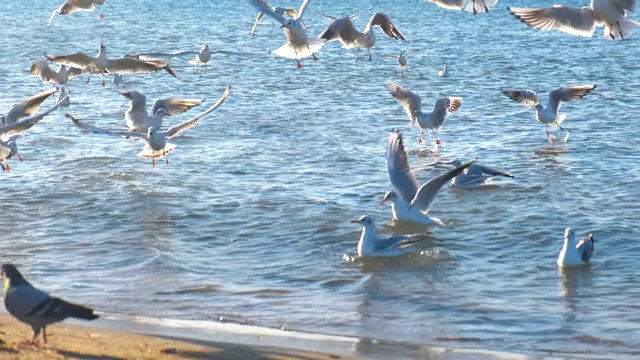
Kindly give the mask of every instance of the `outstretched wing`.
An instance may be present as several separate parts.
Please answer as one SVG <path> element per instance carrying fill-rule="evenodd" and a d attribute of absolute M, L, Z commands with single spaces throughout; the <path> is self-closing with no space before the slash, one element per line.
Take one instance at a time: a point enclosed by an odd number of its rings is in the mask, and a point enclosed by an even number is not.
<path fill-rule="evenodd" d="M 387 158 L 387 169 L 389 179 L 393 187 L 400 197 L 408 203 L 414 198 L 419 188 L 419 184 L 411 171 L 404 145 L 401 133 L 396 130 L 390 133 L 388 140 L 386 156 Z"/>
<path fill-rule="evenodd" d="M 176 125 L 167 129 L 164 133 L 166 138 L 172 138 L 184 131 L 194 126 L 205 116 L 218 108 L 225 101 L 229 94 L 232 86 L 228 86 L 223 94 L 219 100 L 213 105 L 202 113 L 196 117 L 192 119 Z"/>
<path fill-rule="evenodd" d="M 549 8 L 507 8 L 510 13 L 522 22 L 533 28 L 546 31 L 552 30 L 556 30 L 577 36 L 588 37 L 592 36 L 597 23 L 590 8 L 587 7 L 579 8 L 568 7 L 556 5 L 555 7 Z"/>
<path fill-rule="evenodd" d="M 22 120 L 22 121 L 3 127 L 0 127 L 0 138 L 11 137 L 11 136 L 23 134 L 46 116 L 58 108 L 69 96 L 68 94 L 61 99 L 52 107 L 44 112 Z"/>
<path fill-rule="evenodd" d="M 433 201 L 442 186 L 461 173 L 468 167 L 476 161 L 476 159 L 474 159 L 460 166 L 446 172 L 432 179 L 420 187 L 411 203 L 410 207 L 417 207 L 421 210 L 427 210 Z"/>
<path fill-rule="evenodd" d="M 324 39 L 327 41 L 331 41 L 340 40 L 344 45 L 352 46 L 355 41 L 359 36 L 361 34 L 354 26 L 351 19 L 349 17 L 345 17 L 333 21 L 325 30 L 318 35 L 318 38 Z"/>
<path fill-rule="evenodd" d="M 284 24 L 285 20 L 283 16 L 273 11 L 270 5 L 264 0 L 248 0 L 249 4 L 255 8 L 260 12 L 264 14 L 269 16 L 280 23 L 280 24 Z"/>
<path fill-rule="evenodd" d="M 5 123 L 9 125 L 16 122 L 19 119 L 24 117 L 33 115 L 39 108 L 42 102 L 57 91 L 56 88 L 51 88 L 26 99 L 14 105 L 8 113 L 5 118 Z"/>
<path fill-rule="evenodd" d="M 579 99 L 585 96 L 597 87 L 595 84 L 590 84 L 588 85 L 584 85 L 564 87 L 559 88 L 554 90 L 549 93 L 549 102 L 547 106 L 557 112 L 559 109 L 562 102 L 574 101 Z"/>
<path fill-rule="evenodd" d="M 405 110 L 410 119 L 415 123 L 415 113 L 422 110 L 421 105 L 421 100 L 419 96 L 409 90 L 391 82 L 386 85 L 388 91 L 398 102 Z"/>
<path fill-rule="evenodd" d="M 56 63 L 61 64 L 68 66 L 84 69 L 90 66 L 93 62 L 94 58 L 87 55 L 81 52 L 77 52 L 69 55 L 62 55 L 58 56 L 46 53 L 45 52 L 45 57 L 51 61 Z"/>
<path fill-rule="evenodd" d="M 185 112 L 196 106 L 200 105 L 205 99 L 187 98 L 168 98 L 166 99 L 159 99 L 155 101 L 153 105 L 151 110 L 151 114 L 155 114 L 159 108 L 163 108 L 167 111 L 169 115 L 174 116 Z"/>
<path fill-rule="evenodd" d="M 539 105 L 540 101 L 538 94 L 532 90 L 524 90 L 508 89 L 503 91 L 503 95 L 504 94 L 512 100 L 525 105 L 534 106 Z"/>
<path fill-rule="evenodd" d="M 373 26 L 379 26 L 384 33 L 388 36 L 395 39 L 400 39 L 408 43 L 409 42 L 403 34 L 395 26 L 391 21 L 387 15 L 383 13 L 375 13 L 370 20 L 364 31 L 366 34 Z"/>
<path fill-rule="evenodd" d="M 453 10 L 462 10 L 463 7 L 466 0 L 425 0 L 428 2 L 433 3 L 442 8 Z"/>
<path fill-rule="evenodd" d="M 123 137 L 132 138 L 146 139 L 146 134 L 124 131 L 118 131 L 110 130 L 93 126 L 85 123 L 79 120 L 71 115 L 67 113 L 65 116 L 73 122 L 77 126 L 85 130 L 93 133 L 98 134 L 113 136 L 119 136 Z"/>

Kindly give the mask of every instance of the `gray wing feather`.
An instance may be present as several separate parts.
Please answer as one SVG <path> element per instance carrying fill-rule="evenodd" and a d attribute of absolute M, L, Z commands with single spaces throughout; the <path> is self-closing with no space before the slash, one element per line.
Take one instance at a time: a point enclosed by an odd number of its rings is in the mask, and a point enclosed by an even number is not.
<path fill-rule="evenodd" d="M 579 99 L 589 94 L 597 86 L 593 84 L 588 85 L 573 86 L 567 87 L 562 87 L 554 90 L 549 93 L 549 101 L 547 105 L 549 107 L 557 112 L 559 109 L 562 102 L 574 101 Z"/>
<path fill-rule="evenodd" d="M 129 138 L 133 138 L 146 139 L 146 134 L 137 133 L 135 132 L 121 131 L 117 131 L 105 129 L 89 125 L 79 120 L 71 115 L 67 113 L 65 116 L 73 122 L 77 126 L 85 130 L 93 133 L 98 134 L 113 136 L 120 136 Z"/>
<path fill-rule="evenodd" d="M 273 11 L 271 7 L 266 1 L 262 0 L 248 0 L 249 4 L 255 8 L 260 12 L 264 14 L 269 16 L 280 23 L 280 24 L 284 24 L 285 20 L 283 16 Z"/>
<path fill-rule="evenodd" d="M 55 88 L 51 88 L 28 98 L 14 105 L 7 115 L 5 120 L 7 124 L 11 124 L 15 122 L 19 119 L 24 117 L 33 115 L 39 108 L 42 102 L 57 91 Z"/>
<path fill-rule="evenodd" d="M 194 126 L 205 116 L 218 108 L 225 101 L 229 94 L 232 86 L 228 86 L 223 94 L 219 100 L 213 105 L 199 115 L 192 119 L 176 125 L 166 130 L 164 133 L 167 138 L 172 138 L 184 131 Z"/>
<path fill-rule="evenodd" d="M 163 108 L 172 116 L 178 115 L 187 111 L 196 106 L 200 105 L 204 101 L 203 99 L 189 98 L 168 98 L 166 99 L 159 99 L 155 101 L 153 105 L 151 110 L 151 114 L 155 114 L 159 108 Z"/>
<path fill-rule="evenodd" d="M 409 42 L 406 38 L 400 31 L 391 21 L 387 15 L 383 13 L 375 13 L 370 20 L 364 31 L 366 34 L 373 26 L 379 26 L 383 32 L 388 36 L 394 39 L 400 39 L 408 43 Z"/>
<path fill-rule="evenodd" d="M 533 28 L 546 31 L 552 30 L 556 30 L 571 34 L 576 36 L 591 37 L 595 29 L 597 23 L 590 8 L 586 7 L 581 8 L 577 8 L 561 6 L 557 6 L 550 8 L 507 8 L 510 13 L 522 22 Z"/>
<path fill-rule="evenodd" d="M 410 207 L 418 206 L 420 210 L 427 210 L 435 198 L 442 186 L 461 173 L 468 167 L 474 163 L 477 159 L 474 159 L 454 169 L 448 171 L 432 179 L 420 187 L 411 203 Z"/>
<path fill-rule="evenodd" d="M 403 143 L 402 135 L 397 131 L 393 131 L 389 134 L 387 149 L 387 169 L 390 182 L 397 193 L 401 197 L 409 204 L 414 197 L 419 189 L 419 184 L 411 171 L 406 152 Z"/>

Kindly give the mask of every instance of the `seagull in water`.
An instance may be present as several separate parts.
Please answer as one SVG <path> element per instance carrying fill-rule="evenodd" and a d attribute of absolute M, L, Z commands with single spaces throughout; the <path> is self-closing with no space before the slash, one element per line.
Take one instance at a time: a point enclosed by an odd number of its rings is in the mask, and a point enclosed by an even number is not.
<path fill-rule="evenodd" d="M 353 26 L 352 17 L 344 17 L 336 20 L 325 29 L 318 37 L 327 41 L 334 41 L 338 40 L 343 44 L 343 48 L 350 49 L 355 47 L 359 50 L 356 56 L 357 63 L 360 48 L 366 48 L 369 54 L 368 59 L 370 62 L 372 57 L 370 50 L 376 43 L 376 37 L 373 28 L 378 27 L 388 36 L 394 39 L 400 39 L 409 43 L 405 36 L 395 26 L 386 14 L 382 13 L 375 13 L 371 18 L 363 32 L 361 32 Z"/>
<path fill-rule="evenodd" d="M 604 26 L 604 37 L 614 40 L 619 40 L 630 37 L 633 32 L 639 27 L 640 23 L 627 18 L 627 11 L 635 11 L 637 0 L 591 0 L 589 7 L 576 8 L 557 5 L 551 8 L 521 8 L 507 7 L 508 11 L 522 22 L 533 28 L 547 31 L 556 30 L 577 36 L 592 37 L 596 27 Z"/>
<path fill-rule="evenodd" d="M 284 17 L 285 13 L 290 18 L 294 19 L 298 17 L 298 12 L 296 9 L 292 8 L 272 7 L 272 11 L 279 15 Z M 264 12 L 259 12 L 257 17 L 255 21 L 249 36 L 248 39 L 253 35 L 256 29 L 258 24 L 262 21 L 265 16 Z M 306 30 L 306 27 L 304 23 L 301 23 L 302 27 Z M 274 22 L 271 23 L 274 25 Z"/>
<path fill-rule="evenodd" d="M 1 274 L 4 285 L 3 290 L 4 301 L 6 309 L 9 313 L 19 321 L 31 326 L 33 333 L 33 337 L 29 344 L 34 345 L 38 336 L 42 331 L 43 343 L 47 343 L 46 327 L 55 323 L 60 322 L 68 318 L 76 318 L 84 320 L 93 320 L 99 317 L 92 309 L 79 305 L 73 304 L 51 296 L 45 292 L 36 288 L 27 281 L 14 265 L 10 264 L 3 264 L 1 268 Z"/>
<path fill-rule="evenodd" d="M 448 75 L 447 64 L 444 64 L 442 69 L 438 72 L 439 77 L 447 77 Z"/>
<path fill-rule="evenodd" d="M 211 56 L 211 52 L 208 45 L 207 44 L 203 44 L 200 49 L 197 53 L 194 59 L 191 60 L 187 63 L 191 64 L 199 66 L 198 67 L 198 71 L 201 64 L 204 64 L 205 68 L 205 74 L 207 71 L 207 67 L 208 63 L 210 60 Z"/>
<path fill-rule="evenodd" d="M 539 95 L 534 90 L 521 90 L 509 89 L 502 91 L 505 95 L 514 101 L 528 106 L 532 106 L 536 111 L 536 120 L 546 126 L 545 131 L 550 142 L 551 141 L 550 134 L 548 130 L 548 126 L 557 127 L 564 131 L 567 130 L 560 125 L 566 118 L 567 114 L 560 114 L 559 112 L 562 102 L 578 100 L 588 94 L 597 86 L 593 84 L 588 85 L 584 85 L 564 87 L 557 88 L 549 93 L 548 102 L 546 108 L 541 105 Z"/>
<path fill-rule="evenodd" d="M 136 139 L 141 139 L 145 140 L 146 144 L 144 148 L 137 156 L 153 160 L 151 165 L 156 166 L 156 158 L 165 157 L 165 161 L 168 165 L 168 160 L 167 155 L 175 149 L 175 145 L 167 142 L 166 139 L 170 139 L 191 128 L 197 124 L 202 118 L 216 109 L 225 101 L 230 91 L 231 87 L 230 85 L 218 101 L 204 112 L 194 118 L 174 126 L 164 131 L 161 131 L 153 127 L 149 127 L 147 133 L 143 134 L 135 132 L 119 131 L 113 131 L 92 126 L 84 123 L 69 114 L 65 114 L 74 124 L 88 131 L 99 134 L 114 136 L 119 136 Z M 163 108 L 159 108 L 156 113 L 156 117 L 160 114 L 165 117 L 169 113 Z"/>
<path fill-rule="evenodd" d="M 387 83 L 387 91 L 395 98 L 404 109 L 412 123 L 413 126 L 421 128 L 421 134 L 418 143 L 423 144 L 423 135 L 424 129 L 430 129 L 436 139 L 436 147 L 441 144 L 434 130 L 440 130 L 443 125 L 446 116 L 457 111 L 463 103 L 463 97 L 447 97 L 439 98 L 436 102 L 433 111 L 429 113 L 423 113 L 421 105 L 421 98 L 413 92 L 394 83 Z"/>
<path fill-rule="evenodd" d="M 514 178 L 512 174 L 503 171 L 489 166 L 488 166 L 475 163 L 468 167 L 461 173 L 455 177 L 450 182 L 451 186 L 460 187 L 472 187 L 482 185 L 486 183 L 494 177 L 499 176 Z M 464 163 L 460 160 L 456 159 L 450 163 L 456 167 L 460 167 Z"/>
<path fill-rule="evenodd" d="M 570 228 L 565 228 L 564 244 L 558 256 L 557 263 L 559 267 L 570 267 L 583 265 L 589 262 L 594 252 L 594 248 L 595 240 L 591 234 L 585 239 L 581 239 L 577 245 L 575 241 L 575 232 Z"/>
<path fill-rule="evenodd" d="M 77 12 L 83 11 L 92 12 L 94 9 L 94 5 L 102 5 L 106 3 L 106 0 L 65 0 L 62 5 L 55 10 L 51 15 L 50 19 L 49 24 L 51 24 L 56 14 L 64 15 L 68 15 Z M 104 20 L 104 15 L 100 13 L 100 18 Z M 108 3 L 106 4 L 111 8 L 114 8 Z"/>
<path fill-rule="evenodd" d="M 16 155 L 21 163 L 24 160 L 18 152 L 17 140 L 22 134 L 45 116 L 54 110 L 60 105 L 60 100 L 57 105 L 50 109 L 44 114 L 33 116 L 39 108 L 43 101 L 56 92 L 56 88 L 51 88 L 26 99 L 14 105 L 6 115 L 0 117 L 0 166 L 2 170 L 7 172 L 11 170 L 11 166 L 5 162 Z M 30 116 L 34 117 L 25 119 L 21 122 L 17 121 Z"/>
<path fill-rule="evenodd" d="M 296 59 L 298 68 L 303 67 L 299 60 L 311 56 L 315 62 L 318 60 L 315 54 L 318 51 L 324 46 L 324 40 L 309 37 L 304 29 L 302 25 L 302 18 L 310 0 L 304 0 L 298 12 L 298 16 L 294 19 L 286 19 L 281 15 L 273 11 L 269 4 L 264 0 L 248 0 L 250 4 L 261 12 L 271 17 L 280 23 L 287 39 L 287 43 L 272 52 L 275 54 L 285 58 Z"/>
<path fill-rule="evenodd" d="M 159 99 L 154 102 L 150 111 L 147 113 L 147 99 L 145 95 L 137 91 L 131 90 L 126 91 L 117 91 L 122 95 L 129 100 L 129 107 L 125 113 L 125 121 L 128 127 L 128 131 L 132 132 L 147 133 L 149 128 L 152 127 L 160 130 L 164 116 L 172 116 L 181 114 L 202 103 L 205 99 L 187 98 L 173 98 Z M 157 112 L 161 108 L 165 110 L 164 112 Z"/>
<path fill-rule="evenodd" d="M 351 221 L 351 223 L 356 223 L 361 224 L 363 228 L 361 236 L 357 246 L 357 253 L 360 258 L 369 257 L 392 257 L 411 253 L 416 251 L 414 245 L 426 239 L 424 234 L 405 235 L 386 238 L 379 238 L 377 233 L 376 226 L 373 219 L 369 216 L 364 215 L 357 219 Z"/>
<path fill-rule="evenodd" d="M 461 173 L 476 161 L 476 158 L 432 179 L 426 183 L 420 186 L 411 170 L 403 143 L 402 136 L 398 131 L 392 131 L 389 136 L 387 150 L 387 167 L 389 179 L 394 189 L 386 193 L 381 204 L 391 200 L 392 206 L 392 216 L 394 220 L 405 221 L 423 225 L 435 225 L 446 226 L 441 220 L 427 215 L 429 208 L 442 186 Z"/>
<path fill-rule="evenodd" d="M 168 64 L 161 60 L 153 59 L 140 59 L 125 57 L 108 59 L 106 48 L 101 42 L 98 54 L 94 57 L 89 56 L 81 52 L 74 53 L 69 55 L 62 55 L 58 56 L 45 53 L 45 57 L 53 62 L 82 69 L 87 72 L 105 74 L 105 73 L 122 75 L 129 74 L 147 73 L 164 70 L 176 78 L 178 77 Z M 102 86 L 106 85 L 103 77 Z M 91 74 L 86 82 L 89 83 Z"/>
<path fill-rule="evenodd" d="M 498 2 L 498 0 L 426 0 L 427 2 L 434 3 L 442 8 L 453 10 L 462 10 L 463 8 L 468 12 L 472 12 L 475 16 L 479 13 L 489 12 L 489 10 L 495 6 Z"/>
<path fill-rule="evenodd" d="M 397 62 L 401 70 L 401 73 L 407 66 L 407 57 L 409 57 L 414 51 L 415 50 L 410 50 L 404 53 L 398 53 L 397 56 L 384 56 L 384 58 L 391 59 L 395 59 Z"/>

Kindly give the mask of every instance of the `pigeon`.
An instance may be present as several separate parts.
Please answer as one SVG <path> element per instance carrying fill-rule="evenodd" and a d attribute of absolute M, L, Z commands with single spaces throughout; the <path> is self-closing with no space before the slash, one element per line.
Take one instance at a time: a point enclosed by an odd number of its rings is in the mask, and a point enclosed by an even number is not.
<path fill-rule="evenodd" d="M 68 318 L 74 318 L 86 320 L 93 320 L 99 317 L 92 309 L 79 305 L 73 304 L 51 296 L 45 292 L 36 288 L 27 281 L 13 264 L 3 264 L 1 268 L 2 279 L 4 284 L 3 293 L 6 310 L 19 321 L 31 326 L 33 333 L 33 337 L 29 344 L 35 344 L 37 337 L 42 331 L 42 337 L 45 344 L 47 343 L 46 327 L 55 323 L 60 322 Z"/>

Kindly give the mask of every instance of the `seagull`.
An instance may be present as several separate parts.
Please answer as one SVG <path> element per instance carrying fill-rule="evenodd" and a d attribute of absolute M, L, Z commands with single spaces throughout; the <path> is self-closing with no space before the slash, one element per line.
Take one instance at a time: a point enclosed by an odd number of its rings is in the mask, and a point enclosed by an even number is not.
<path fill-rule="evenodd" d="M 384 56 L 384 58 L 396 59 L 397 62 L 401 70 L 401 72 L 406 68 L 407 64 L 407 57 L 409 57 L 414 51 L 415 50 L 410 50 L 404 53 L 398 53 L 397 56 Z"/>
<path fill-rule="evenodd" d="M 39 107 L 42 101 L 55 92 L 55 89 L 51 89 L 34 96 L 19 103 L 14 106 L 7 115 L 0 118 L 0 168 L 7 173 L 12 169 L 6 161 L 17 155 L 20 162 L 24 162 L 18 151 L 16 140 L 20 136 L 49 114 L 55 110 L 68 98 L 68 94 L 49 109 L 41 114 L 33 115 Z M 16 120 L 21 119 L 21 121 Z"/>
<path fill-rule="evenodd" d="M 405 221 L 423 225 L 435 225 L 446 226 L 441 220 L 427 215 L 429 208 L 439 191 L 441 187 L 474 163 L 476 158 L 432 179 L 426 183 L 420 186 L 415 177 L 412 173 L 404 146 L 401 133 L 397 131 L 392 131 L 389 136 L 387 150 L 387 167 L 389 179 L 394 189 L 386 193 L 381 204 L 391 200 L 392 206 L 392 216 L 394 220 Z"/>
<path fill-rule="evenodd" d="M 451 186 L 460 187 L 471 187 L 484 184 L 494 177 L 499 176 L 514 178 L 512 174 L 503 171 L 489 166 L 488 166 L 475 163 L 468 167 L 461 173 L 455 177 L 450 182 Z M 460 160 L 456 159 L 450 163 L 456 167 L 460 167 L 464 163 Z"/>
<path fill-rule="evenodd" d="M 153 127 L 149 127 L 146 134 L 127 131 L 114 131 L 91 126 L 80 121 L 69 114 L 65 114 L 74 124 L 88 131 L 99 134 L 114 136 L 120 136 L 137 139 L 143 139 L 146 143 L 145 148 L 137 155 L 152 160 L 152 165 L 156 167 L 156 158 L 165 157 L 165 162 L 168 164 L 168 159 L 166 156 L 175 149 L 175 145 L 167 142 L 166 139 L 170 139 L 187 130 L 194 126 L 205 116 L 219 107 L 225 100 L 229 94 L 231 86 L 228 86 L 220 99 L 213 105 L 205 111 L 192 119 L 176 125 L 164 131 L 161 131 Z M 157 110 L 156 115 L 162 114 L 164 116 L 168 115 L 168 111 L 162 107 Z"/>
<path fill-rule="evenodd" d="M 438 72 L 439 77 L 447 77 L 448 75 L 447 64 L 444 64 L 442 69 Z"/>
<path fill-rule="evenodd" d="M 107 0 L 65 0 L 62 5 L 55 10 L 51 15 L 49 25 L 51 24 L 56 14 L 64 15 L 68 15 L 77 12 L 81 11 L 85 11 L 92 12 L 94 9 L 94 5 L 103 5 Z M 100 18 L 103 19 L 104 15 L 100 13 Z M 111 8 L 114 8 L 108 3 L 106 4 Z"/>
<path fill-rule="evenodd" d="M 457 111 L 463 103 L 463 97 L 447 97 L 439 98 L 436 102 L 432 113 L 423 113 L 421 105 L 421 98 L 413 92 L 394 83 L 387 83 L 387 91 L 397 100 L 404 109 L 409 117 L 414 127 L 420 127 L 422 130 L 418 143 L 423 144 L 423 135 L 424 129 L 430 129 L 436 139 L 436 146 L 441 144 L 434 130 L 439 130 L 443 125 L 446 116 Z"/>
<path fill-rule="evenodd" d="M 639 27 L 640 23 L 627 18 L 627 11 L 635 11 L 637 0 L 591 0 L 589 7 L 576 8 L 557 5 L 551 8 L 521 8 L 507 7 L 508 11 L 522 22 L 534 28 L 547 31 L 556 30 L 576 36 L 592 37 L 596 27 L 604 26 L 604 37 L 616 40 L 627 38 Z"/>
<path fill-rule="evenodd" d="M 69 90 L 65 87 L 61 87 L 56 101 L 56 102 L 61 104 L 59 105 L 63 107 L 68 107 L 70 104 L 70 94 Z"/>
<path fill-rule="evenodd" d="M 130 74 L 146 73 L 164 70 L 176 78 L 178 77 L 168 64 L 161 60 L 153 59 L 138 59 L 126 57 L 108 59 L 107 55 L 106 48 L 101 42 L 98 54 L 94 57 L 89 56 L 81 52 L 65 55 L 58 56 L 45 53 L 45 57 L 53 62 L 82 69 L 89 72 L 102 74 L 106 73 L 123 75 Z M 107 86 L 103 78 L 102 87 Z M 91 74 L 86 82 L 89 83 Z"/>
<path fill-rule="evenodd" d="M 173 98 L 159 99 L 154 102 L 150 111 L 147 114 L 147 99 L 145 95 L 137 91 L 130 90 L 118 92 L 129 100 L 129 107 L 125 113 L 125 120 L 128 127 L 128 131 L 132 132 L 147 133 L 150 127 L 157 129 L 161 129 L 162 121 L 164 116 L 172 116 L 181 114 L 202 103 L 205 99 L 185 98 Z M 158 113 L 159 108 L 163 108 L 165 112 Z"/>
<path fill-rule="evenodd" d="M 296 9 L 292 8 L 272 7 L 272 11 L 284 17 L 285 13 L 290 18 L 294 19 L 298 17 L 298 13 Z M 259 12 L 259 13 L 255 21 L 250 34 L 248 38 L 250 38 L 254 33 L 256 29 L 258 24 L 261 22 L 265 15 L 263 12 Z M 304 23 L 301 23 L 302 27 L 306 30 L 306 27 Z"/>
<path fill-rule="evenodd" d="M 593 254 L 595 241 L 592 234 L 589 234 L 588 238 L 579 240 L 581 241 L 576 246 L 575 239 L 575 232 L 570 228 L 565 228 L 564 244 L 558 256 L 557 263 L 559 267 L 568 267 L 584 265 L 589 262 Z"/>
<path fill-rule="evenodd" d="M 541 105 L 539 95 L 534 90 L 521 90 L 509 89 L 502 91 L 505 95 L 514 101 L 532 107 L 536 109 L 536 120 L 546 126 L 545 131 L 550 142 L 550 134 L 548 130 L 548 126 L 556 126 L 562 130 L 567 131 L 560 125 L 566 118 L 567 114 L 560 114 L 559 112 L 562 102 L 572 101 L 577 100 L 585 96 L 597 87 L 595 84 L 561 87 L 554 90 L 549 93 L 548 103 L 546 108 Z"/>
<path fill-rule="evenodd" d="M 377 234 L 376 226 L 373 219 L 369 216 L 364 215 L 357 219 L 351 220 L 351 223 L 357 223 L 362 225 L 363 229 L 360 239 L 357 246 L 357 253 L 360 258 L 369 257 L 391 257 L 408 254 L 415 251 L 414 245 L 426 239 L 425 234 L 417 234 L 391 237 L 387 238 L 379 238 Z"/>
<path fill-rule="evenodd" d="M 204 63 L 205 69 L 205 74 L 207 71 L 207 67 L 208 63 L 210 60 L 211 56 L 211 52 L 208 45 L 207 44 L 203 44 L 200 49 L 197 53 L 194 59 L 190 60 L 188 63 L 190 64 L 197 65 L 199 70 L 200 65 Z"/>
<path fill-rule="evenodd" d="M 371 61 L 371 54 L 370 49 L 375 45 L 376 41 L 375 34 L 372 29 L 377 26 L 388 36 L 394 39 L 400 39 L 409 43 L 405 36 L 395 26 L 386 14 L 377 12 L 371 18 L 363 32 L 358 31 L 353 24 L 351 17 L 344 17 L 336 20 L 325 29 L 318 37 L 327 41 L 333 41 L 338 40 L 343 44 L 343 48 L 351 49 L 355 47 L 359 50 L 355 58 L 357 63 L 360 48 L 366 48 L 369 54 L 368 60 Z"/>
<path fill-rule="evenodd" d="M 70 303 L 58 298 L 53 297 L 46 293 L 32 286 L 12 264 L 3 264 L 1 268 L 1 273 L 4 286 L 3 294 L 5 306 L 8 312 L 19 321 L 31 326 L 33 333 L 33 337 L 29 344 L 34 344 L 41 331 L 44 343 L 47 343 L 46 327 L 55 323 L 60 322 L 68 318 L 76 318 L 86 320 L 93 320 L 99 317 L 92 309 L 83 306 Z"/>
<path fill-rule="evenodd" d="M 453 10 L 462 10 L 463 8 L 468 12 L 472 12 L 475 16 L 479 13 L 489 12 L 489 10 L 495 6 L 498 2 L 498 0 L 425 0 L 428 2 L 434 3 L 442 8 Z"/>
<path fill-rule="evenodd" d="M 281 47 L 273 51 L 274 54 L 285 58 L 296 59 L 298 68 L 303 67 L 299 60 L 311 56 L 315 62 L 318 60 L 314 53 L 320 50 L 324 45 L 325 40 L 307 37 L 308 36 L 302 25 L 302 20 L 305 10 L 308 6 L 310 0 L 305 0 L 298 11 L 298 16 L 294 19 L 289 19 L 285 20 L 283 16 L 273 11 L 269 4 L 264 0 L 248 0 L 250 4 L 263 13 L 271 17 L 280 23 L 288 42 Z"/>
<path fill-rule="evenodd" d="M 67 68 L 66 65 L 60 65 L 57 72 L 52 70 L 46 60 L 40 60 L 33 63 L 30 70 L 32 75 L 39 76 L 42 83 L 53 83 L 61 87 L 66 87 L 68 80 L 78 75 L 82 74 L 82 69 L 71 67 Z"/>

